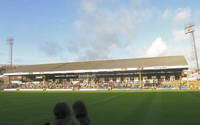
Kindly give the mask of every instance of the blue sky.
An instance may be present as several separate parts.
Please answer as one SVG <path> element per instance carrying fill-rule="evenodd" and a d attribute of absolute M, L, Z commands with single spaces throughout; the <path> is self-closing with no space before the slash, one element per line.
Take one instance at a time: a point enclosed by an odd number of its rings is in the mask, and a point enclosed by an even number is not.
<path fill-rule="evenodd" d="M 200 10 L 198 6 L 200 2 L 199 0 L 117 0 L 0 0 L 0 64 L 7 64 L 9 59 L 8 46 L 5 41 L 10 37 L 14 37 L 14 64 L 30 64 L 51 63 L 75 61 L 127 58 L 146 57 L 177 55 L 185 55 L 188 60 L 191 64 L 194 63 L 192 53 L 192 46 L 190 37 L 184 34 L 184 28 L 187 24 L 191 23 L 195 24 L 195 35 L 199 46 L 200 42 Z"/>

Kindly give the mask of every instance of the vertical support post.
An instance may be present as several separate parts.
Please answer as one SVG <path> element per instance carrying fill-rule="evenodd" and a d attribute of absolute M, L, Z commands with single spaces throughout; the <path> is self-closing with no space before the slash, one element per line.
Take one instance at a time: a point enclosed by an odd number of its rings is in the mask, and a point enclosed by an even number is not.
<path fill-rule="evenodd" d="M 185 27 L 186 32 L 184 33 L 186 34 L 190 33 L 192 36 L 193 41 L 193 45 L 195 57 L 196 63 L 197 72 L 199 75 L 199 68 L 198 55 L 197 51 L 195 38 L 194 33 L 194 28 L 193 30 L 194 25 L 191 25 L 191 24 Z"/>
<path fill-rule="evenodd" d="M 10 76 L 8 76 L 8 83 L 10 86 L 11 83 Z"/>
<path fill-rule="evenodd" d="M 182 77 L 182 70 L 179 76 L 179 79 L 180 83 L 179 88 L 181 91 L 182 85 L 182 79 L 181 81 Z"/>
<path fill-rule="evenodd" d="M 142 80 L 141 76 L 142 74 L 140 70 L 139 75 L 140 85 L 142 88 Z"/>
<path fill-rule="evenodd" d="M 10 64 L 12 68 L 13 62 L 13 43 L 11 43 L 10 48 Z"/>
<path fill-rule="evenodd" d="M 23 74 L 21 77 L 21 82 L 23 82 Z"/>
<path fill-rule="evenodd" d="M 142 79 L 142 73 L 143 67 L 140 67 L 139 77 L 140 83 L 140 87 L 143 88 Z"/>
<path fill-rule="evenodd" d="M 195 57 L 197 65 L 197 71 L 199 74 L 199 68 L 198 55 L 197 51 L 195 37 L 194 36 L 194 32 L 195 31 L 191 32 L 192 36 L 194 49 L 195 53 Z"/>
<path fill-rule="evenodd" d="M 6 41 L 10 48 L 9 47 L 10 51 L 9 49 L 10 56 L 9 54 L 10 58 L 9 56 L 10 67 L 12 68 L 13 62 L 13 43 L 14 39 L 12 38 L 7 39 Z"/>

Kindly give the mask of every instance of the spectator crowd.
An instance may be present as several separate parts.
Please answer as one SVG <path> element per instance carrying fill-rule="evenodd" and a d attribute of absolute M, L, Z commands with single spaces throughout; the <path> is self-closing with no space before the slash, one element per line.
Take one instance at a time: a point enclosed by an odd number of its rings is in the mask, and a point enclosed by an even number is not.
<path fill-rule="evenodd" d="M 46 82 L 42 81 L 38 82 L 29 82 L 18 84 L 10 84 L 6 86 L 6 88 L 10 88 L 25 89 L 75 89 L 106 89 L 110 88 L 114 89 L 121 88 L 156 88 L 171 88 L 175 87 L 180 86 L 181 82 L 179 80 L 173 81 L 157 81 L 152 83 L 148 82 L 144 82 L 136 81 L 138 82 L 130 81 L 122 81 L 120 82 L 114 81 L 110 80 L 112 81 L 103 82 L 87 81 L 88 82 L 82 81 L 84 82 L 79 81 L 65 82 L 56 82 L 50 81 Z M 181 85 L 184 86 L 184 84 Z"/>

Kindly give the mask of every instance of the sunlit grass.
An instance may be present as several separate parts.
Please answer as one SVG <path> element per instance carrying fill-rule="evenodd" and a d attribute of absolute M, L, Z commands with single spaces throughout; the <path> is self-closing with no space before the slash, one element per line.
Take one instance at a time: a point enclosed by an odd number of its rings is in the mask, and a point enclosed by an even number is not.
<path fill-rule="evenodd" d="M 11 122 L 17 123 L 20 125 L 41 125 L 48 121 L 52 121 L 54 119 L 52 109 L 55 103 L 64 101 L 70 104 L 77 100 L 84 100 L 88 108 L 90 117 L 93 125 L 135 125 L 133 124 L 142 125 L 179 125 L 177 124 L 185 125 L 189 125 L 200 124 L 199 115 L 200 117 L 200 91 L 180 91 L 175 90 L 169 91 L 170 90 L 148 91 L 150 90 L 139 91 L 116 91 L 108 92 L 110 91 L 87 92 L 0 92 L 0 122 Z"/>

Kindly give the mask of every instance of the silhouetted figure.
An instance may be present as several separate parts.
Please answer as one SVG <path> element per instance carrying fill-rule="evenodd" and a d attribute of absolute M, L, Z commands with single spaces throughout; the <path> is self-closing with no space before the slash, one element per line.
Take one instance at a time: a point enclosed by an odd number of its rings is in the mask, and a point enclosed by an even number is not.
<path fill-rule="evenodd" d="M 51 123 L 47 122 L 43 125 L 51 125 L 49 124 Z"/>
<path fill-rule="evenodd" d="M 85 106 L 84 102 L 80 101 L 76 101 L 73 105 L 73 109 L 76 117 L 79 121 L 81 125 L 89 125 L 90 124 L 90 120 L 88 114 L 86 106 Z"/>
<path fill-rule="evenodd" d="M 62 102 L 61 103 L 57 103 L 54 108 L 53 110 L 55 117 L 56 120 L 51 124 L 53 125 L 80 125 L 79 121 L 74 117 L 71 111 L 71 109 L 66 103 Z"/>

